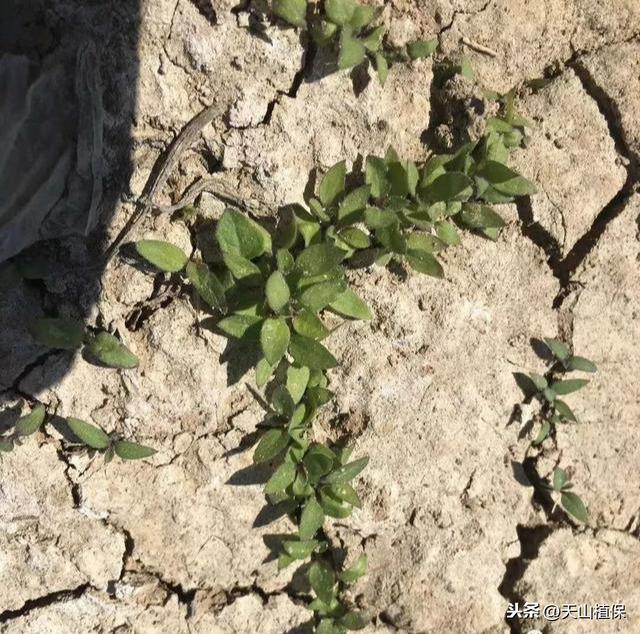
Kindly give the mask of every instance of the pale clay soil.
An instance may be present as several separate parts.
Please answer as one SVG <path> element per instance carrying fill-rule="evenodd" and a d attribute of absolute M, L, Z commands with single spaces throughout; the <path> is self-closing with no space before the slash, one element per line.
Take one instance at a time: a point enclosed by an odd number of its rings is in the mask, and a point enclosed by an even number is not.
<path fill-rule="evenodd" d="M 338 398 L 318 419 L 318 438 L 349 438 L 371 461 L 359 484 L 364 508 L 330 530 L 355 556 L 366 551 L 371 567 L 353 595 L 376 616 L 365 632 L 499 634 L 539 627 L 549 634 L 640 632 L 640 196 L 635 193 L 640 172 L 640 2 L 636 0 L 389 0 L 384 13 L 392 43 L 437 36 L 445 54 L 468 53 L 482 83 L 499 91 L 545 75 L 553 80 L 537 91 L 523 90 L 518 107 L 533 122 L 528 145 L 512 156 L 516 168 L 539 185 L 536 196 L 501 210 L 509 223 L 495 244 L 471 235 L 445 255 L 445 281 L 373 267 L 352 273 L 352 284 L 374 309 L 374 321 L 344 325 L 328 341 L 341 362 L 330 378 Z M 269 549 L 270 537 L 292 529 L 286 518 L 254 528 L 264 502 L 259 481 L 250 478 L 251 442 L 262 411 L 246 386 L 254 384 L 249 360 L 228 347 L 225 339 L 198 324 L 202 317 L 185 297 L 159 299 L 153 276 L 117 257 L 89 290 L 54 270 L 43 284 L 23 286 L 0 296 L 0 385 L 4 416 L 14 416 L 23 395 L 43 401 L 58 417 L 78 416 L 160 449 L 148 462 L 110 465 L 61 452 L 61 435 L 52 427 L 0 462 L 0 631 L 19 634 L 152 633 L 198 634 L 303 633 L 310 614 L 300 605 L 307 589 L 289 569 L 278 574 Z M 431 59 L 393 67 L 384 89 L 373 79 L 355 90 L 348 72 L 322 76 L 304 37 L 264 19 L 264 2 L 215 1 L 215 12 L 195 0 L 143 0 L 139 20 L 137 85 L 133 86 L 120 50 L 137 26 L 123 6 L 93 1 L 81 17 L 89 30 L 115 23 L 105 47 L 107 159 L 131 125 L 133 171 L 107 231 L 113 237 L 128 218 L 156 159 L 181 128 L 199 111 L 215 102 L 220 114 L 186 154 L 162 195 L 163 202 L 174 202 L 188 184 L 214 167 L 257 217 L 271 215 L 280 204 L 301 201 L 309 171 L 395 145 L 400 154 L 420 161 L 429 150 L 420 140 L 432 117 Z M 570 400 L 582 423 L 564 427 L 536 467 L 544 477 L 559 463 L 567 467 L 590 511 L 589 527 L 572 526 L 532 502 L 532 490 L 515 479 L 513 464 L 523 460 L 526 445 L 509 419 L 521 396 L 512 373 L 544 368 L 530 345 L 531 338 L 561 335 L 600 367 L 589 387 Z M 83 311 L 89 323 L 116 331 L 142 361 L 138 371 L 103 370 L 68 352 L 49 352 L 34 345 L 13 346 L 30 318 L 55 305 L 63 315 Z M 515 600 L 548 603 L 624 603 L 629 617 L 623 621 L 527 622 L 510 630 L 503 617 L 508 603 Z M 164 216 L 148 216 L 132 237 L 166 238 L 189 251 L 206 247 L 209 229 L 193 230 Z M 78 267 L 92 258 L 92 248 L 79 238 L 61 242 L 65 263 Z M 204 217 L 217 219 L 224 205 L 206 193 L 200 201 Z M 58 19 L 69 19 L 74 2 L 56 0 L 52 9 Z M 118 95 L 135 89 L 138 99 L 128 111 L 119 106 Z M 495 58 L 463 46 L 462 37 L 496 50 Z M 265 27 L 260 38 L 251 31 L 256 22 Z"/>

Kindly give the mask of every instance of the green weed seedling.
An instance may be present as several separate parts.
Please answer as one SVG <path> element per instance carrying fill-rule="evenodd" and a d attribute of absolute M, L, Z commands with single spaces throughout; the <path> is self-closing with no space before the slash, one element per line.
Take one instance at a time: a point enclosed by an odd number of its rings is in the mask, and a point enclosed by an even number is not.
<path fill-rule="evenodd" d="M 566 378 L 567 374 L 574 371 L 593 373 L 597 371 L 595 364 L 587 358 L 572 354 L 568 346 L 557 338 L 545 338 L 544 342 L 552 356 L 552 364 L 544 375 L 533 373 L 526 375 L 527 383 L 522 386 L 528 399 L 534 399 L 540 404 L 540 408 L 533 418 L 533 423 L 538 425 L 538 431 L 530 446 L 541 449 L 546 439 L 555 435 L 556 426 L 560 424 L 578 423 L 578 419 L 567 403 L 561 398 L 585 387 L 590 382 L 583 378 Z M 545 489 L 559 495 L 561 507 L 571 516 L 581 522 L 587 522 L 588 517 L 586 508 L 581 498 L 570 490 L 573 485 L 568 479 L 565 471 L 558 467 L 554 473 L 552 483 L 541 481 L 541 486 Z"/>
<path fill-rule="evenodd" d="M 273 13 L 292 26 L 307 30 L 315 43 L 320 46 L 331 47 L 336 50 L 338 69 L 349 69 L 369 60 L 375 67 L 380 83 L 384 86 L 390 64 L 399 61 L 406 61 L 429 57 L 437 49 L 437 39 L 413 41 L 401 49 L 385 50 L 384 43 L 385 27 L 380 22 L 382 8 L 365 5 L 352 0 L 326 0 L 319 2 L 304 0 L 273 0 Z"/>
<path fill-rule="evenodd" d="M 28 414 L 19 418 L 10 433 L 0 436 L 0 454 L 12 452 L 16 446 L 20 446 L 26 438 L 37 432 L 41 427 L 45 419 L 45 409 L 43 405 L 39 404 Z"/>
<path fill-rule="evenodd" d="M 588 512 L 581 498 L 571 490 L 573 488 L 573 484 L 569 479 L 565 470 L 561 468 L 555 468 L 551 482 L 545 482 L 544 487 L 552 493 L 559 496 L 559 504 L 568 514 L 580 522 L 587 523 L 588 519 Z"/>
<path fill-rule="evenodd" d="M 114 434 L 109 435 L 100 428 L 83 420 L 70 417 L 66 421 L 69 428 L 77 439 L 85 446 L 91 456 L 99 453 L 103 455 L 105 464 L 109 463 L 115 455 L 124 460 L 134 460 L 146 458 L 155 454 L 156 450 L 149 447 L 125 440 Z"/>
<path fill-rule="evenodd" d="M 540 425 L 539 433 L 532 444 L 539 445 L 552 433 L 555 425 L 572 422 L 578 422 L 577 418 L 567 403 L 559 397 L 568 395 L 581 389 L 589 383 L 588 379 L 578 378 L 564 378 L 567 373 L 576 370 L 592 373 L 597 371 L 595 364 L 586 358 L 573 355 L 565 344 L 557 339 L 545 338 L 544 342 L 556 360 L 545 376 L 534 373 L 527 375 L 534 387 L 533 391 L 536 398 L 542 405 L 542 409 L 538 417 Z"/>
<path fill-rule="evenodd" d="M 118 338 L 111 334 L 103 331 L 96 333 L 86 332 L 82 323 L 74 319 L 42 317 L 31 323 L 29 328 L 32 338 L 42 345 L 55 349 L 79 349 L 84 345 L 90 356 L 104 366 L 111 368 L 132 369 L 138 366 L 139 360 Z"/>

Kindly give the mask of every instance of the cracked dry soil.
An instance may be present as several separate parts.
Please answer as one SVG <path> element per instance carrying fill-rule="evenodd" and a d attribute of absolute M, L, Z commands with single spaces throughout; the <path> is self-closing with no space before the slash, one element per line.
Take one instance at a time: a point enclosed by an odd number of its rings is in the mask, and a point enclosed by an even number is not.
<path fill-rule="evenodd" d="M 392 44 L 436 35 L 445 55 L 468 54 L 483 84 L 501 91 L 520 84 L 520 111 L 533 122 L 528 145 L 513 157 L 516 168 L 539 185 L 539 193 L 503 210 L 509 222 L 496 244 L 471 236 L 446 255 L 444 282 L 410 275 L 405 282 L 379 268 L 353 273 L 353 284 L 374 309 L 374 322 L 347 324 L 329 342 L 341 362 L 330 378 L 338 393 L 334 408 L 321 416 L 318 434 L 328 438 L 348 437 L 372 460 L 360 484 L 364 509 L 331 531 L 353 554 L 368 553 L 371 571 L 356 587 L 357 600 L 377 615 L 365 632 L 501 634 L 539 628 L 548 634 L 640 632 L 640 387 L 637 380 L 640 355 L 640 4 L 635 0 L 435 0 L 390 0 L 383 11 Z M 142 464 L 112 463 L 106 468 L 63 450 L 56 424 L 0 462 L 0 631 L 19 634 L 152 633 L 227 634 L 308 632 L 308 614 L 299 603 L 309 589 L 288 570 L 277 573 L 269 545 L 288 528 L 286 518 L 265 525 L 259 474 L 250 469 L 250 445 L 262 410 L 249 391 L 253 378 L 246 354 L 199 324 L 199 315 L 183 295 L 122 258 L 115 258 L 88 291 L 82 271 L 97 253 L 95 243 L 72 237 L 53 246 L 56 258 L 44 280 L 27 283 L 0 296 L 2 426 L 26 404 L 41 401 L 58 417 L 77 415 L 161 449 L 153 459 Z M 125 3 L 91 2 L 80 12 L 71 0 L 53 0 L 33 20 L 57 46 L 61 27 L 70 21 L 103 39 L 108 181 L 116 190 L 123 171 L 117 158 L 130 130 L 132 169 L 105 232 L 110 239 L 123 227 L 157 159 L 184 125 L 206 106 L 217 104 L 220 113 L 185 154 L 160 194 L 169 205 L 197 178 L 215 171 L 255 217 L 269 217 L 279 205 L 301 200 L 310 171 L 393 144 L 401 154 L 420 161 L 429 151 L 421 141 L 432 117 L 431 60 L 394 67 L 383 90 L 374 79 L 324 72 L 326 59 L 294 31 L 269 23 L 263 1 L 143 0 L 135 16 Z M 513 463 L 523 462 L 524 446 L 509 416 L 521 397 L 512 372 L 543 367 L 530 346 L 531 338 L 559 334 L 598 365 L 600 372 L 572 403 L 582 424 L 559 428 L 555 445 L 534 466 L 545 477 L 562 457 L 590 511 L 589 527 L 569 526 L 513 477 Z M 90 324 L 115 330 L 141 359 L 139 371 L 105 371 L 68 352 L 50 352 L 23 342 L 27 320 L 52 311 L 84 316 Z M 508 601 L 551 603 L 625 603 L 628 617 L 625 621 L 505 622 Z M 145 216 L 131 238 L 159 237 L 188 250 L 209 248 L 212 223 L 225 205 L 207 192 L 199 199 L 204 220 L 189 227 L 162 214 Z M 134 87 L 122 53 L 134 41 L 138 57 Z M 494 49 L 495 58 L 464 46 L 462 38 Z M 135 98 L 127 109 L 121 96 L 135 90 Z M 534 90 L 524 83 L 541 77 Z"/>

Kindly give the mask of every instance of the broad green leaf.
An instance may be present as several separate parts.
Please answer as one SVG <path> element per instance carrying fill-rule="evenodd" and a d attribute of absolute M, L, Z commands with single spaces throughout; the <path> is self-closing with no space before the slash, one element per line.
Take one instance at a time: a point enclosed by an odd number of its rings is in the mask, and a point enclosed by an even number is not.
<path fill-rule="evenodd" d="M 365 222 L 367 226 L 373 229 L 382 229 L 387 228 L 393 225 L 397 225 L 398 220 L 396 214 L 390 211 L 380 209 L 376 207 L 367 207 L 365 210 Z"/>
<path fill-rule="evenodd" d="M 341 31 L 339 45 L 338 68 L 342 70 L 354 67 L 361 63 L 366 58 L 366 49 L 363 42 L 354 36 L 350 27 L 344 26 Z"/>
<path fill-rule="evenodd" d="M 218 278 L 209 268 L 205 263 L 190 261 L 186 267 L 186 273 L 189 280 L 202 300 L 212 308 L 223 310 L 226 308 L 225 290 Z"/>
<path fill-rule="evenodd" d="M 285 489 L 287 487 L 294 481 L 296 474 L 296 465 L 290 462 L 283 462 L 276 470 L 266 484 L 264 488 L 264 494 L 272 494 Z"/>
<path fill-rule="evenodd" d="M 573 422 L 577 422 L 575 415 L 570 408 L 565 402 L 560 399 L 555 399 L 554 404 L 556 411 L 560 414 L 563 419 L 569 420 Z"/>
<path fill-rule="evenodd" d="M 310 370 L 306 367 L 297 368 L 291 365 L 287 370 L 287 376 L 286 387 L 294 403 L 298 403 L 301 399 L 307 387 L 310 375 Z"/>
<path fill-rule="evenodd" d="M 336 366 L 337 362 L 334 356 L 321 344 L 315 340 L 295 334 L 291 336 L 290 348 L 290 352 L 294 359 L 299 365 L 308 367 L 312 370 L 316 369 L 320 370 L 332 368 Z"/>
<path fill-rule="evenodd" d="M 352 28 L 358 31 L 367 26 L 381 14 L 381 8 L 364 5 L 356 5 L 353 15 L 350 21 Z"/>
<path fill-rule="evenodd" d="M 422 188 L 420 193 L 423 198 L 432 202 L 457 200 L 464 201 L 468 199 L 473 193 L 473 181 L 466 175 L 460 172 L 450 172 L 440 175 L 427 186 Z"/>
<path fill-rule="evenodd" d="M 498 229 L 506 225 L 504 221 L 490 206 L 476 203 L 468 203 L 463 206 L 460 218 L 461 223 L 472 229 L 481 229 L 494 228 Z"/>
<path fill-rule="evenodd" d="M 283 542 L 283 547 L 286 553 L 295 559 L 299 560 L 303 560 L 310 556 L 319 545 L 321 543 L 316 540 L 287 540 Z"/>
<path fill-rule="evenodd" d="M 363 554 L 358 559 L 353 566 L 346 569 L 339 574 L 339 578 L 343 583 L 350 584 L 354 583 L 358 579 L 366 574 L 368 563 L 367 555 Z"/>
<path fill-rule="evenodd" d="M 333 398 L 333 394 L 331 391 L 320 386 L 309 387 L 306 394 L 309 403 L 312 408 L 316 409 L 320 407 L 328 402 Z"/>
<path fill-rule="evenodd" d="M 360 219 L 354 216 L 359 212 L 362 212 L 365 208 L 370 196 L 371 188 L 368 184 L 355 189 L 347 194 L 341 202 L 338 209 L 338 219 L 344 224 L 349 224 Z"/>
<path fill-rule="evenodd" d="M 545 377 L 539 374 L 535 373 L 531 373 L 529 376 L 535 386 L 537 390 L 541 391 L 548 387 L 548 383 Z"/>
<path fill-rule="evenodd" d="M 339 29 L 334 23 L 323 20 L 314 20 L 311 24 L 310 32 L 314 41 L 321 46 L 326 46 L 334 37 Z"/>
<path fill-rule="evenodd" d="M 430 253 L 436 253 L 445 249 L 446 245 L 438 238 L 429 233 L 413 232 L 406 237 L 407 249 L 411 251 L 415 250 Z"/>
<path fill-rule="evenodd" d="M 335 458 L 335 454 L 329 449 L 322 445 L 316 444 L 309 449 L 303 458 L 303 462 L 308 473 L 309 479 L 313 482 L 317 482 L 322 477 L 331 471 Z"/>
<path fill-rule="evenodd" d="M 411 42 L 407 45 L 407 51 L 410 58 L 414 60 L 431 56 L 437 48 L 438 44 L 438 39 L 433 39 L 431 40 L 419 40 Z"/>
<path fill-rule="evenodd" d="M 346 502 L 358 508 L 361 508 L 362 504 L 360 499 L 355 490 L 352 486 L 346 483 L 334 484 L 329 487 L 329 490 L 332 496 L 338 499 Z"/>
<path fill-rule="evenodd" d="M 273 459 L 287 447 L 290 439 L 288 433 L 283 429 L 270 429 L 263 435 L 256 448 L 253 455 L 253 461 L 257 464 L 267 462 Z"/>
<path fill-rule="evenodd" d="M 585 379 L 568 379 L 555 382 L 551 385 L 551 389 L 558 395 L 566 395 L 576 391 L 580 389 L 589 383 L 589 381 Z"/>
<path fill-rule="evenodd" d="M 39 430 L 45 418 L 45 409 L 42 404 L 38 404 L 29 414 L 22 417 L 18 420 L 15 426 L 15 433 L 19 436 L 28 436 Z"/>
<path fill-rule="evenodd" d="M 135 244 L 137 252 L 147 261 L 160 270 L 173 273 L 182 270 L 187 263 L 188 259 L 187 255 L 178 247 L 168 242 L 156 240 L 142 240 Z"/>
<path fill-rule="evenodd" d="M 223 253 L 237 255 L 249 260 L 271 251 L 271 241 L 269 235 L 262 227 L 242 213 L 233 209 L 227 209 L 220 219 L 216 228 L 216 238 Z"/>
<path fill-rule="evenodd" d="M 329 306 L 332 310 L 346 317 L 362 320 L 369 320 L 373 318 L 370 310 L 366 303 L 351 289 L 347 288 L 344 292 L 339 295 Z"/>
<path fill-rule="evenodd" d="M 328 222 L 331 220 L 331 216 L 325 210 L 322 202 L 315 198 L 311 198 L 309 201 L 309 206 L 312 211 L 318 219 L 322 222 Z"/>
<path fill-rule="evenodd" d="M 49 347 L 59 349 L 75 349 L 81 347 L 84 337 L 84 328 L 82 323 L 76 320 L 61 318 L 39 318 L 29 325 L 30 334 L 36 342 Z"/>
<path fill-rule="evenodd" d="M 250 260 L 233 252 L 223 253 L 223 259 L 225 264 L 235 279 L 250 285 L 254 285 L 259 283 L 262 276 L 260 268 Z"/>
<path fill-rule="evenodd" d="M 403 254 L 406 252 L 406 241 L 404 236 L 396 223 L 389 226 L 384 228 L 376 229 L 375 234 L 379 242 L 390 251 L 394 253 Z"/>
<path fill-rule="evenodd" d="M 561 491 L 565 485 L 568 481 L 568 477 L 565 470 L 561 468 L 555 468 L 553 475 L 553 488 L 557 491 Z"/>
<path fill-rule="evenodd" d="M 275 14 L 293 26 L 302 27 L 306 26 L 306 22 L 307 0 L 274 0 L 273 5 L 273 10 Z"/>
<path fill-rule="evenodd" d="M 299 471 L 291 487 L 292 494 L 296 497 L 301 497 L 305 498 L 309 496 L 313 493 L 313 489 L 308 482 L 306 475 L 300 472 Z"/>
<path fill-rule="evenodd" d="M 354 0 L 325 0 L 324 7 L 327 18 L 336 25 L 345 25 L 352 20 L 357 6 Z"/>
<path fill-rule="evenodd" d="M 276 413 L 288 419 L 293 413 L 295 404 L 287 388 L 283 385 L 278 385 L 271 394 L 270 402 Z"/>
<path fill-rule="evenodd" d="M 410 194 L 413 194 L 410 181 L 410 177 L 407 168 L 407 163 L 399 162 L 392 162 L 388 164 L 388 171 L 387 175 L 390 183 L 390 195 L 403 198 Z"/>
<path fill-rule="evenodd" d="M 380 85 L 383 86 L 385 85 L 388 75 L 389 67 L 388 62 L 385 56 L 381 52 L 376 52 L 374 59 L 375 66 L 379 81 Z"/>
<path fill-rule="evenodd" d="M 533 443 L 535 445 L 540 445 L 549 435 L 551 429 L 551 425 L 549 421 L 545 420 L 542 424 L 538 434 Z"/>
<path fill-rule="evenodd" d="M 279 249 L 276 254 L 276 258 L 277 266 L 278 270 L 284 274 L 288 274 L 294 269 L 295 265 L 295 261 L 293 257 L 289 251 L 285 249 Z"/>
<path fill-rule="evenodd" d="M 548 387 L 542 390 L 542 394 L 546 400 L 550 403 L 554 403 L 556 396 L 556 394 L 553 389 L 552 389 Z"/>
<path fill-rule="evenodd" d="M 345 256 L 345 252 L 329 243 L 321 243 L 309 246 L 300 253 L 296 261 L 298 267 L 308 275 L 319 275 L 329 272 L 342 262 Z"/>
<path fill-rule="evenodd" d="M 337 484 L 349 482 L 357 476 L 367 465 L 369 461 L 369 457 L 364 457 L 340 467 L 326 476 L 325 481 L 329 484 Z"/>
<path fill-rule="evenodd" d="M 155 449 L 132 442 L 122 440 L 116 442 L 114 445 L 115 454 L 124 460 L 135 460 L 149 457 L 158 452 Z"/>
<path fill-rule="evenodd" d="M 318 312 L 333 302 L 347 288 L 346 283 L 343 279 L 336 279 L 316 284 L 307 288 L 299 295 L 299 303 L 314 313 Z"/>
<path fill-rule="evenodd" d="M 101 332 L 90 338 L 87 348 L 93 357 L 98 361 L 108 367 L 115 368 L 131 369 L 137 367 L 139 363 L 137 356 L 132 353 L 118 338 L 111 334 L 106 332 Z"/>
<path fill-rule="evenodd" d="M 303 238 L 306 247 L 307 246 L 317 243 L 321 237 L 321 227 L 319 223 L 314 221 L 313 222 L 305 221 L 298 221 L 298 229 Z"/>
<path fill-rule="evenodd" d="M 500 192 L 512 196 L 516 196 L 529 195 L 535 193 L 536 189 L 532 183 L 506 166 L 496 161 L 487 160 L 477 169 L 477 175 L 487 180 L 496 189 Z"/>
<path fill-rule="evenodd" d="M 280 271 L 276 271 L 271 274 L 266 283 L 265 292 L 268 304 L 274 312 L 279 312 L 286 306 L 290 298 L 290 291 L 284 275 Z"/>
<path fill-rule="evenodd" d="M 255 315 L 235 314 L 220 320 L 217 324 L 218 329 L 230 336 L 238 339 L 243 338 L 258 339 L 263 318 Z"/>
<path fill-rule="evenodd" d="M 329 619 L 322 619 L 315 631 L 315 634 L 343 634 L 343 630 L 334 624 L 333 620 Z"/>
<path fill-rule="evenodd" d="M 285 569 L 286 567 L 291 565 L 295 560 L 292 556 L 285 553 L 281 553 L 278 557 L 278 572 Z"/>
<path fill-rule="evenodd" d="M 311 566 L 309 570 L 308 577 L 311 587 L 318 597 L 325 603 L 329 604 L 334 597 L 334 589 L 336 581 L 333 569 L 325 561 L 316 561 Z M 318 503 L 314 501 L 322 514 L 322 510 Z"/>
<path fill-rule="evenodd" d="M 349 630 L 360 630 L 365 628 L 369 623 L 371 619 L 370 615 L 364 611 L 350 611 L 337 622 L 341 625 L 345 627 Z"/>
<path fill-rule="evenodd" d="M 346 166 L 345 161 L 341 161 L 330 168 L 324 176 L 319 185 L 318 196 L 324 206 L 328 207 L 335 203 L 338 197 L 343 193 L 345 188 Z"/>
<path fill-rule="evenodd" d="M 274 368 L 271 364 L 268 363 L 266 359 L 262 358 L 258 363 L 256 367 L 256 383 L 259 388 L 264 387 L 268 381 L 273 372 Z"/>
<path fill-rule="evenodd" d="M 288 428 L 289 432 L 295 429 L 299 429 L 305 426 L 305 422 L 306 406 L 302 403 L 297 406 L 294 411 L 289 421 Z"/>
<path fill-rule="evenodd" d="M 351 505 L 339 500 L 324 492 L 320 492 L 320 503 L 324 511 L 327 516 L 339 519 L 343 519 L 348 517 L 352 514 L 353 508 Z"/>
<path fill-rule="evenodd" d="M 597 372 L 597 367 L 593 362 L 586 358 L 574 355 L 568 359 L 566 365 L 569 370 L 577 370 L 587 372 Z"/>
<path fill-rule="evenodd" d="M 546 345 L 556 358 L 562 361 L 567 360 L 570 355 L 570 351 L 568 347 L 561 341 L 557 339 L 553 338 L 543 338 Z"/>
<path fill-rule="evenodd" d="M 588 512 L 583 502 L 579 496 L 571 492 L 566 491 L 561 494 L 561 504 L 565 511 L 582 523 L 588 523 Z"/>
<path fill-rule="evenodd" d="M 88 446 L 94 449 L 101 450 L 106 449 L 110 444 L 109 436 L 102 430 L 98 427 L 76 418 L 68 418 L 67 423 L 74 435 L 81 441 Z"/>
<path fill-rule="evenodd" d="M 314 497 L 310 497 L 305 504 L 300 518 L 299 533 L 301 540 L 309 540 L 313 538 L 318 530 L 322 525 L 324 521 L 324 513 L 321 506 Z"/>
<path fill-rule="evenodd" d="M 303 309 L 293 318 L 292 322 L 293 328 L 298 334 L 311 339 L 320 340 L 324 339 L 329 334 L 329 330 L 324 325 L 320 318 L 309 310 Z"/>
<path fill-rule="evenodd" d="M 265 320 L 262 326 L 260 336 L 261 347 L 265 358 L 270 365 L 274 366 L 279 362 L 286 352 L 289 345 L 290 335 L 289 327 L 283 318 L 269 319 Z"/>
<path fill-rule="evenodd" d="M 371 246 L 370 236 L 360 229 L 354 227 L 350 227 L 340 231 L 338 234 L 339 238 L 352 248 L 357 249 L 365 249 Z"/>
<path fill-rule="evenodd" d="M 375 198 L 379 198 L 387 195 L 390 185 L 387 179 L 387 166 L 383 159 L 371 155 L 367 157 L 365 167 L 365 181 L 370 187 L 370 195 Z"/>
<path fill-rule="evenodd" d="M 442 278 L 444 274 L 443 268 L 438 261 L 432 254 L 425 251 L 417 250 L 408 250 L 406 256 L 407 261 L 412 268 L 418 272 L 439 278 Z"/>
<path fill-rule="evenodd" d="M 437 235 L 440 240 L 447 245 L 459 245 L 461 242 L 459 235 L 455 226 L 452 222 L 448 221 L 437 222 L 435 226 Z"/>

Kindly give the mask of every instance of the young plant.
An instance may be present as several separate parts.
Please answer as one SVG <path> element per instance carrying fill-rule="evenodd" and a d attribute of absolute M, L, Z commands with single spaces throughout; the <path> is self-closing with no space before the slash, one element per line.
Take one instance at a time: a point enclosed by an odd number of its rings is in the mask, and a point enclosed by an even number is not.
<path fill-rule="evenodd" d="M 389 67 L 393 62 L 413 60 L 430 56 L 437 48 L 437 39 L 413 41 L 401 49 L 384 50 L 383 41 L 386 29 L 380 22 L 382 7 L 373 7 L 350 0 L 324 0 L 316 2 L 309 0 L 273 0 L 273 13 L 292 26 L 307 30 L 317 45 L 333 48 L 337 53 L 338 69 L 349 69 L 368 60 L 374 65 L 381 85 L 385 83 Z"/>
<path fill-rule="evenodd" d="M 546 482 L 543 486 L 553 494 L 559 495 L 559 503 L 565 512 L 580 522 L 587 523 L 588 519 L 588 512 L 581 498 L 571 490 L 573 488 L 573 484 L 569 479 L 565 470 L 561 468 L 555 468 L 551 482 Z"/>
<path fill-rule="evenodd" d="M 74 319 L 42 317 L 36 320 L 30 324 L 29 329 L 32 337 L 37 343 L 55 349 L 79 349 L 84 345 L 86 351 L 94 360 L 107 367 L 111 368 L 132 369 L 138 366 L 139 360 L 118 338 L 108 332 L 102 331 L 95 333 L 86 331 L 82 323 Z"/>
<path fill-rule="evenodd" d="M 45 419 L 45 409 L 43 405 L 39 404 L 28 414 L 19 418 L 13 427 L 12 432 L 0 436 L 0 454 L 12 452 L 16 446 L 20 446 L 28 436 L 32 435 L 40 429 Z"/>
<path fill-rule="evenodd" d="M 69 428 L 77 439 L 86 447 L 91 457 L 98 453 L 103 454 L 105 464 L 109 463 L 115 455 L 124 460 L 134 460 L 146 458 L 155 454 L 156 450 L 149 447 L 125 440 L 116 434 L 107 434 L 101 428 L 76 418 L 68 418 L 66 422 Z"/>
<path fill-rule="evenodd" d="M 578 422 L 577 418 L 567 403 L 558 397 L 568 395 L 581 389 L 589 383 L 588 379 L 578 378 L 564 378 L 567 373 L 576 370 L 581 370 L 587 372 L 596 372 L 597 368 L 591 361 L 583 357 L 572 355 L 568 347 L 558 339 L 550 338 L 544 338 L 545 344 L 554 357 L 554 362 L 545 375 L 541 375 L 534 373 L 527 375 L 531 382 L 533 395 L 543 406 L 538 416 L 540 427 L 538 435 L 532 444 L 541 445 L 554 429 L 555 425 L 571 422 Z"/>
<path fill-rule="evenodd" d="M 573 355 L 567 345 L 558 339 L 545 337 L 544 341 L 553 359 L 550 366 L 543 376 L 534 372 L 523 376 L 528 380 L 520 386 L 524 389 L 527 400 L 535 399 L 540 405 L 540 410 L 533 416 L 533 422 L 539 425 L 537 436 L 531 443 L 531 447 L 541 447 L 547 438 L 555 435 L 555 428 L 557 424 L 578 423 L 577 418 L 567 403 L 559 397 L 578 391 L 588 384 L 588 380 L 580 378 L 565 378 L 567 373 L 577 370 L 594 373 L 597 369 L 593 362 L 583 357 Z M 559 495 L 559 503 L 566 512 L 579 521 L 586 523 L 588 518 L 587 511 L 580 497 L 570 490 L 573 485 L 568 479 L 566 472 L 560 467 L 554 471 L 552 482 L 542 481 L 541 486 L 545 489 Z"/>

